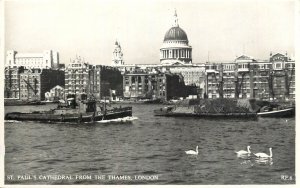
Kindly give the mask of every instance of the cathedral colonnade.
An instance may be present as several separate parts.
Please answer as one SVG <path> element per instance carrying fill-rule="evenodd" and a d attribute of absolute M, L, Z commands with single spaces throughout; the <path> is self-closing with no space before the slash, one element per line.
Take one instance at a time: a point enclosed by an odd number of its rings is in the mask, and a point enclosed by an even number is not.
<path fill-rule="evenodd" d="M 189 59 L 192 58 L 192 49 L 190 48 L 183 48 L 178 49 L 161 49 L 160 54 L 161 59 L 172 59 L 185 58 Z"/>

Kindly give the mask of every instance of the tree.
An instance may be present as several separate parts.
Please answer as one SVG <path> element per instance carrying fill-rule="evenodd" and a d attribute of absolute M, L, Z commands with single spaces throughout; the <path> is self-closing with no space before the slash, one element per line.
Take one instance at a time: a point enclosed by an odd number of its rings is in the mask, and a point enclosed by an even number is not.
<path fill-rule="evenodd" d="M 288 68 L 285 68 L 284 72 L 285 76 L 285 96 L 286 98 L 290 98 L 290 88 L 293 78 L 294 75 L 295 77 L 295 66 L 292 66 L 292 70 L 291 68 L 290 72 Z"/>
<path fill-rule="evenodd" d="M 274 100 L 275 95 L 274 90 L 274 85 L 273 81 L 274 83 L 275 72 L 273 70 L 269 69 L 268 79 L 269 93 L 269 98 L 272 98 Z"/>
<path fill-rule="evenodd" d="M 223 89 L 224 85 L 223 70 L 223 65 L 221 64 L 219 75 L 219 80 L 216 80 L 218 84 L 217 85 L 219 96 L 219 98 L 224 98 L 224 93 Z"/>
<path fill-rule="evenodd" d="M 239 98 L 239 96 L 243 87 L 244 78 L 246 74 L 246 72 L 242 72 L 240 73 L 237 73 L 237 74 L 235 82 L 235 98 Z M 241 77 L 240 79 L 239 74 L 241 75 Z"/>
<path fill-rule="evenodd" d="M 221 81 L 219 81 L 219 83 L 217 85 L 218 88 L 219 98 L 224 98 L 224 94 L 223 89 L 224 84 L 223 77 Z"/>

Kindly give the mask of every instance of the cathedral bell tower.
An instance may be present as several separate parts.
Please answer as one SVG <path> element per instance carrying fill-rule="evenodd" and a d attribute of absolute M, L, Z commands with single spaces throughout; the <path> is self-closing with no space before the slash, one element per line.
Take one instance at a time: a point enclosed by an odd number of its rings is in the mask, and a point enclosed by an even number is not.
<path fill-rule="evenodd" d="M 113 52 L 112 65 L 115 66 L 124 65 L 123 56 L 122 50 L 119 42 L 117 40 L 115 43 L 115 48 Z"/>

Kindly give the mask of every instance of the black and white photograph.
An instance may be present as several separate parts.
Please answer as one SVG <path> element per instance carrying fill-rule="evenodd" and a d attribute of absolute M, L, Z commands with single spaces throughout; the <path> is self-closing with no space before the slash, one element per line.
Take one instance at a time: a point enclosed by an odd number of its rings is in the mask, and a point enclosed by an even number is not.
<path fill-rule="evenodd" d="M 72 0 L 2 0 L 1 25 L 3 30 L 2 87 L 3 143 L 1 147 L 3 187 L 42 185 L 183 185 L 244 185 L 296 186 L 296 69 L 299 7 L 299 0 L 152 0 Z"/>

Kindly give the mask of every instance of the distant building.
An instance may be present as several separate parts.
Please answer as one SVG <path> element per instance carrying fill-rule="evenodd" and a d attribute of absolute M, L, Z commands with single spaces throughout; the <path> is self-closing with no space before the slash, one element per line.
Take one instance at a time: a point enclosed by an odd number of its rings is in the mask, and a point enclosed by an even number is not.
<path fill-rule="evenodd" d="M 270 72 L 269 79 L 271 83 L 270 88 L 270 97 L 276 99 L 295 99 L 295 62 L 288 57 L 287 54 L 283 55 L 283 54 L 278 53 L 274 55 L 271 54 L 270 59 L 270 63 L 272 63 L 272 68 Z"/>
<path fill-rule="evenodd" d="M 200 65 L 199 64 L 197 65 L 193 64 L 193 66 L 183 66 L 177 65 L 179 66 L 174 66 L 166 67 L 166 69 L 175 74 L 180 74 L 183 76 L 185 84 L 188 85 L 195 85 L 199 88 L 204 88 L 205 69 L 205 68 L 204 64 Z"/>
<path fill-rule="evenodd" d="M 4 97 L 8 99 L 20 99 L 20 73 L 23 72 L 23 67 L 5 67 L 5 72 L 4 89 Z"/>
<path fill-rule="evenodd" d="M 146 99 L 159 99 L 164 100 L 177 99 L 181 97 L 188 97 L 190 89 L 185 86 L 182 76 L 175 74 L 169 73 L 165 73 L 157 71 L 148 72 L 141 70 L 135 70 L 137 71 L 129 72 L 123 74 L 123 84 L 124 98 L 133 100 Z M 193 94 L 195 93 L 190 93 Z"/>
<path fill-rule="evenodd" d="M 58 70 L 44 69 L 25 69 L 23 70 L 25 71 L 20 74 L 20 99 L 23 100 L 45 100 L 45 93 L 55 86 L 57 85 L 64 86 L 64 75 L 63 71 Z"/>
<path fill-rule="evenodd" d="M 79 57 L 78 57 L 70 63 L 65 69 L 65 96 L 72 95 L 76 95 L 77 99 L 81 99 L 81 95 L 87 95 L 89 94 L 94 95 L 99 98 L 100 94 L 100 76 L 96 73 L 95 75 L 93 70 L 93 66 L 89 64 Z"/>
<path fill-rule="evenodd" d="M 173 99 L 185 98 L 186 97 L 190 95 L 198 95 L 195 93 L 188 93 L 193 91 L 187 86 L 185 84 L 182 76 L 177 74 L 167 73 L 159 73 L 157 79 L 157 84 L 155 89 L 156 93 L 156 98 L 163 99 L 161 100 L 167 101 Z"/>
<path fill-rule="evenodd" d="M 167 31 L 164 37 L 163 44 L 160 50 L 160 57 L 161 69 L 164 73 L 164 70 L 170 71 L 171 73 L 178 74 L 182 75 L 184 79 L 185 85 L 191 85 L 197 86 L 198 90 L 198 95 L 203 97 L 205 73 L 205 66 L 200 64 L 192 64 L 192 48 L 189 44 L 189 41 L 187 35 L 184 30 L 179 27 L 178 19 L 176 11 L 175 11 L 173 24 L 171 28 Z"/>
<path fill-rule="evenodd" d="M 236 63 L 232 63 L 234 62 L 230 63 L 224 63 L 220 66 L 222 66 L 221 70 L 222 74 L 221 76 L 223 76 L 220 80 L 222 83 L 223 81 L 223 98 L 234 98 L 235 96 L 235 92 L 236 74 Z M 221 87 L 220 89 L 222 89 Z"/>
<path fill-rule="evenodd" d="M 115 48 L 113 52 L 112 66 L 117 66 L 124 65 L 123 55 L 120 43 L 117 40 L 115 43 Z"/>
<path fill-rule="evenodd" d="M 19 53 L 16 51 L 14 51 L 10 50 L 12 51 L 7 51 L 6 58 L 6 62 L 5 66 L 8 67 L 24 67 L 25 69 L 29 69 L 36 68 L 45 69 L 58 68 L 59 66 L 59 57 L 58 52 L 57 52 L 50 50 L 46 50 L 41 53 Z"/>
<path fill-rule="evenodd" d="M 123 74 L 123 95 L 125 99 L 151 99 L 156 97 L 154 91 L 155 93 L 156 83 L 156 73 L 140 71 L 135 71 L 131 72 L 128 72 Z"/>
<path fill-rule="evenodd" d="M 115 49 L 113 53 L 113 65 L 117 67 L 122 73 L 127 72 L 134 72 L 135 70 L 139 71 L 142 70 L 147 72 L 154 69 L 163 72 L 168 73 L 168 72 L 183 76 L 184 81 L 186 85 L 196 86 L 198 89 L 198 95 L 203 97 L 204 89 L 205 66 L 200 64 L 192 64 L 192 48 L 189 44 L 189 41 L 187 35 L 183 29 L 179 27 L 177 15 L 176 10 L 175 12 L 172 26 L 165 34 L 162 46 L 160 49 L 160 64 L 124 64 L 122 57 L 121 48 L 118 42 L 115 43 Z"/>
<path fill-rule="evenodd" d="M 256 63 L 256 60 L 254 58 L 247 56 L 243 55 L 235 59 L 235 62 L 237 67 L 235 88 L 235 97 L 238 98 L 253 98 L 253 71 L 251 66 Z"/>
<path fill-rule="evenodd" d="M 221 64 L 210 63 L 205 65 L 205 87 L 204 98 L 220 98 L 220 89 L 222 82 L 220 73 L 221 65 Z"/>
<path fill-rule="evenodd" d="M 122 86 L 122 76 L 120 71 L 114 67 L 110 67 L 98 65 L 92 65 L 86 62 L 79 57 L 72 61 L 65 70 L 65 93 L 66 97 L 69 95 L 75 95 L 79 100 L 83 94 L 89 97 L 93 97 L 97 99 L 100 99 L 107 96 L 110 96 L 110 90 L 116 90 L 117 95 L 123 95 Z"/>
<path fill-rule="evenodd" d="M 176 11 L 175 10 L 174 18 L 174 22 L 172 26 L 166 33 L 164 39 L 163 44 L 160 50 L 160 63 L 163 65 L 171 65 L 175 63 L 186 64 L 191 64 L 192 62 L 192 48 L 193 47 L 189 46 L 189 43 L 187 35 L 184 30 L 179 27 L 178 19 Z"/>
<path fill-rule="evenodd" d="M 198 64 L 192 63 L 192 48 L 189 44 L 188 36 L 183 29 L 179 27 L 177 13 L 175 12 L 172 27 L 166 33 L 164 37 L 162 46 L 160 49 L 160 64 L 124 64 L 122 56 L 120 44 L 116 41 L 115 46 L 113 65 L 123 73 L 124 98 L 145 98 L 163 96 L 167 96 L 163 91 L 167 92 L 163 83 L 160 93 L 155 93 L 158 87 L 158 73 L 171 74 L 175 74 L 182 77 L 186 86 L 191 86 L 192 91 L 196 86 L 197 96 L 201 98 L 253 98 L 267 100 L 295 100 L 295 61 L 286 55 L 280 54 L 270 55 L 270 59 L 266 60 L 258 60 L 246 55 L 242 55 L 229 62 L 209 62 Z"/>
<path fill-rule="evenodd" d="M 17 67 L 13 68 L 7 67 L 5 69 L 5 88 L 4 90 L 5 98 L 13 99 L 17 99 L 30 101 L 35 100 L 45 100 L 45 92 L 49 90 L 55 85 L 59 85 L 64 86 L 64 76 L 63 71 L 58 70 L 44 69 L 24 69 L 24 67 Z"/>
<path fill-rule="evenodd" d="M 232 63 L 207 63 L 205 72 L 206 76 L 205 83 L 205 96 L 208 98 L 253 98 L 265 100 L 295 100 L 295 61 L 291 60 L 287 55 L 279 54 L 280 53 L 273 55 L 272 54 L 269 60 L 256 60 L 250 57 L 243 55 L 239 57 Z"/>
<path fill-rule="evenodd" d="M 65 94 L 64 87 L 58 85 L 53 88 L 49 90 L 51 91 L 45 93 L 45 100 L 48 101 L 55 101 L 64 100 L 65 98 Z"/>

